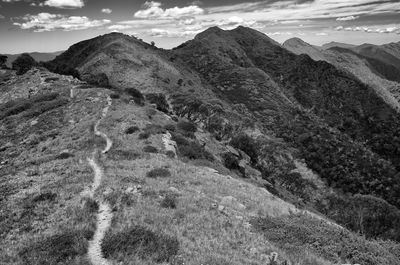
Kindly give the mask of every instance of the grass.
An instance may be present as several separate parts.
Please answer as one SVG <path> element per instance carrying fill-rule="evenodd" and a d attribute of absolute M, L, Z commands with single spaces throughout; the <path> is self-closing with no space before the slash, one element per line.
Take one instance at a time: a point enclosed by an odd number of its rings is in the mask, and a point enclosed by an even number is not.
<path fill-rule="evenodd" d="M 151 260 L 158 263 L 170 261 L 178 252 L 179 248 L 179 243 L 176 237 L 163 234 L 158 232 L 154 232 L 142 226 L 134 226 L 126 230 L 113 234 L 107 232 L 102 245 L 102 250 L 104 254 L 105 258 L 112 258 L 117 259 L 118 256 L 122 254 L 127 256 L 136 255 L 143 259 Z"/>

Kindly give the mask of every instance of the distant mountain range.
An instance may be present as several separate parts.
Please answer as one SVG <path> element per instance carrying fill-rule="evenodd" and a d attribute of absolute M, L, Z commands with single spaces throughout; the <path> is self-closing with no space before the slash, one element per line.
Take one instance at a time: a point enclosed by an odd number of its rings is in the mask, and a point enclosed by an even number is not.
<path fill-rule="evenodd" d="M 37 52 L 33 52 L 27 53 L 30 55 L 38 62 L 44 61 L 43 62 L 52 60 L 57 56 L 64 52 L 62 51 L 56 51 L 58 52 L 47 53 Z M 8 57 L 6 64 L 9 67 L 11 67 L 12 62 L 19 56 L 22 54 L 1 54 Z"/>

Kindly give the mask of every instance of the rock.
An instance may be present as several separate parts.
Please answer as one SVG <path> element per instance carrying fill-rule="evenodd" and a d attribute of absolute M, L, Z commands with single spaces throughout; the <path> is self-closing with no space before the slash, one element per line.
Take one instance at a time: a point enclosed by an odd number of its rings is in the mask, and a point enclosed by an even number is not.
<path fill-rule="evenodd" d="M 218 211 L 223 212 L 225 208 L 225 206 L 221 205 L 218 206 Z"/>
<path fill-rule="evenodd" d="M 172 193 L 179 194 L 180 194 L 180 192 L 177 188 L 173 187 L 169 187 L 168 190 L 169 191 Z"/>
<path fill-rule="evenodd" d="M 220 206 L 222 206 L 236 210 L 244 210 L 246 207 L 242 204 L 237 201 L 237 199 L 232 196 L 226 196 L 221 199 Z"/>
<path fill-rule="evenodd" d="M 226 147 L 229 152 L 232 153 L 238 157 L 240 156 L 240 153 L 233 147 L 229 145 L 226 146 Z"/>
<path fill-rule="evenodd" d="M 38 124 L 38 120 L 36 118 L 34 121 L 33 119 L 30 123 L 30 126 L 34 126 L 34 125 Z"/>

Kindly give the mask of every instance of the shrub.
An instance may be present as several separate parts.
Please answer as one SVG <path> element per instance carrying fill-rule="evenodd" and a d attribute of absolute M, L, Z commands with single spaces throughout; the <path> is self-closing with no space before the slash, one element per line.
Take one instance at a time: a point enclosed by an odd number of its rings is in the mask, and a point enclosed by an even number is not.
<path fill-rule="evenodd" d="M 57 194 L 50 192 L 44 192 L 46 193 L 42 193 L 36 196 L 32 199 L 32 202 L 37 203 L 37 202 L 48 201 L 54 201 L 57 196 Z"/>
<path fill-rule="evenodd" d="M 232 153 L 229 152 L 227 153 L 222 154 L 223 161 L 226 168 L 234 170 L 239 170 L 240 168 L 239 164 L 239 160 L 237 156 Z"/>
<path fill-rule="evenodd" d="M 143 150 L 144 152 L 151 153 L 158 153 L 158 149 L 152 146 L 148 145 L 144 147 Z"/>
<path fill-rule="evenodd" d="M 232 139 L 230 144 L 234 147 L 241 150 L 247 154 L 251 159 L 251 163 L 256 163 L 258 159 L 258 147 L 256 141 L 249 136 L 244 134 L 240 134 L 242 135 L 237 136 Z"/>
<path fill-rule="evenodd" d="M 117 160 L 121 159 L 126 160 L 132 160 L 136 159 L 140 157 L 140 154 L 132 150 L 128 150 L 114 149 L 109 152 L 109 155 L 112 159 Z"/>
<path fill-rule="evenodd" d="M 196 159 L 205 159 L 210 161 L 214 161 L 214 158 L 212 154 L 205 150 L 204 146 L 200 145 L 198 142 L 194 141 L 190 141 L 188 140 L 180 134 L 178 133 L 173 133 L 172 135 L 172 139 L 176 142 L 178 149 L 178 151 L 180 155 L 188 158 L 193 160 Z"/>
<path fill-rule="evenodd" d="M 35 265 L 58 264 L 70 261 L 77 257 L 86 255 L 88 245 L 87 240 L 93 236 L 93 232 L 86 230 L 82 230 L 78 231 L 69 231 L 39 240 L 25 247 L 19 252 L 19 256 L 21 257 L 23 264 Z"/>
<path fill-rule="evenodd" d="M 47 78 L 43 81 L 48 82 L 57 81 L 60 79 L 57 77 L 50 77 L 48 78 Z"/>
<path fill-rule="evenodd" d="M 119 99 L 120 98 L 120 94 L 116 93 L 111 93 L 110 96 L 110 98 L 115 99 Z"/>
<path fill-rule="evenodd" d="M 175 132 L 176 128 L 174 124 L 168 124 L 164 126 L 165 129 L 171 132 Z"/>
<path fill-rule="evenodd" d="M 160 233 L 154 232 L 141 226 L 134 226 L 128 230 L 122 231 L 114 234 L 107 232 L 102 244 L 102 251 L 104 254 L 105 258 L 116 258 L 122 255 L 136 255 L 143 259 L 151 260 L 158 263 L 167 262 L 177 254 L 179 249 L 179 243 L 176 237 L 174 237 Z"/>
<path fill-rule="evenodd" d="M 140 130 L 137 126 L 132 126 L 128 127 L 125 131 L 125 134 L 132 134 Z"/>
<path fill-rule="evenodd" d="M 153 169 L 146 174 L 146 177 L 151 178 L 159 178 L 159 177 L 163 178 L 170 177 L 171 175 L 170 171 L 168 169 L 164 168 L 155 168 L 157 169 Z"/>
<path fill-rule="evenodd" d="M 150 137 L 150 133 L 146 132 L 143 132 L 138 135 L 138 139 L 148 139 Z"/>
<path fill-rule="evenodd" d="M 147 125 L 144 129 L 144 132 L 146 132 L 152 135 L 163 134 L 166 132 L 165 128 L 162 127 L 162 126 L 155 124 L 151 124 Z"/>
<path fill-rule="evenodd" d="M 95 200 L 91 198 L 86 198 L 84 204 L 84 209 L 91 213 L 95 213 L 98 212 L 99 208 L 99 206 L 96 200 Z"/>
<path fill-rule="evenodd" d="M 6 69 L 7 65 L 6 67 L 6 64 L 8 57 L 4 55 L 0 55 L 0 69 Z"/>
<path fill-rule="evenodd" d="M 164 94 L 160 93 L 152 93 L 146 95 L 146 99 L 151 103 L 156 105 L 157 110 L 161 111 L 165 113 L 169 113 L 169 105 Z"/>
<path fill-rule="evenodd" d="M 171 158 L 175 158 L 175 153 L 172 151 L 170 150 L 166 152 L 166 155 Z"/>
<path fill-rule="evenodd" d="M 145 105 L 144 104 L 144 97 L 142 93 L 136 89 L 134 88 L 126 88 L 125 90 L 133 99 L 135 103 L 141 106 Z"/>
<path fill-rule="evenodd" d="M 31 57 L 28 53 L 24 53 L 19 56 L 12 62 L 12 69 L 17 71 L 17 75 L 21 75 L 26 73 L 28 71 L 33 67 L 38 65 L 36 61 L 34 60 L 32 56 Z"/>
<path fill-rule="evenodd" d="M 163 199 L 160 204 L 160 206 L 164 208 L 168 208 L 175 209 L 177 204 L 177 199 L 175 194 L 167 193 Z"/>
<path fill-rule="evenodd" d="M 64 159 L 68 159 L 69 158 L 74 157 L 74 154 L 72 154 L 68 152 L 63 152 L 56 156 L 56 159 L 60 159 L 60 160 Z"/>
<path fill-rule="evenodd" d="M 194 134 L 197 130 L 197 126 L 194 123 L 185 121 L 179 121 L 177 124 L 177 128 L 182 132 L 183 132 L 184 135 L 189 137 L 194 138 Z"/>

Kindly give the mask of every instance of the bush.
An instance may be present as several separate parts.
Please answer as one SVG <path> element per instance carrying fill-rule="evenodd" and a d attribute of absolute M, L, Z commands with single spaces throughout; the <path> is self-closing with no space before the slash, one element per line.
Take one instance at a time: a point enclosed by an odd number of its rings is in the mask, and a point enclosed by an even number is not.
<path fill-rule="evenodd" d="M 46 193 L 42 193 L 36 196 L 32 199 L 32 202 L 37 203 L 37 202 L 48 201 L 54 201 L 56 199 L 57 195 L 57 194 L 50 192 L 44 192 Z"/>
<path fill-rule="evenodd" d="M 151 153 L 158 153 L 158 149 L 152 146 L 148 145 L 144 147 L 143 150 L 144 152 Z"/>
<path fill-rule="evenodd" d="M 234 147 L 241 150 L 247 154 L 251 159 L 251 163 L 256 163 L 258 159 L 258 146 L 255 140 L 250 137 L 250 136 L 243 134 L 240 135 L 235 137 L 231 140 L 230 144 Z"/>
<path fill-rule="evenodd" d="M 150 133 L 146 132 L 143 132 L 138 135 L 138 139 L 143 139 L 141 140 L 148 139 L 150 137 Z"/>
<path fill-rule="evenodd" d="M 136 255 L 143 259 L 150 260 L 158 263 L 167 262 L 177 254 L 179 249 L 179 243 L 176 237 L 174 237 L 160 233 L 154 232 L 138 225 L 126 230 L 114 234 L 107 232 L 102 244 L 102 252 L 104 253 L 104 257 L 108 259 L 116 259 L 121 256 L 132 255 Z"/>
<path fill-rule="evenodd" d="M 38 64 L 28 53 L 24 53 L 19 56 L 12 62 L 12 69 L 17 71 L 17 75 L 21 75 L 26 73 L 28 71 L 33 67 L 37 66 Z"/>
<path fill-rule="evenodd" d="M 88 243 L 88 240 L 93 236 L 93 232 L 86 230 L 81 230 L 79 231 L 68 231 L 63 233 L 39 240 L 24 248 L 19 252 L 19 256 L 21 257 L 23 264 L 36 265 L 59 264 L 73 260 L 77 257 L 86 255 Z"/>
<path fill-rule="evenodd" d="M 140 130 L 137 126 L 132 126 L 128 127 L 125 131 L 125 134 L 132 134 Z"/>
<path fill-rule="evenodd" d="M 178 133 L 173 133 L 172 136 L 172 140 L 176 142 L 178 149 L 179 154 L 192 160 L 199 159 L 205 159 L 210 161 L 214 161 L 214 158 L 212 154 L 205 150 L 204 146 L 200 145 L 198 142 L 194 141 L 190 141 L 188 140 L 180 134 Z"/>
<path fill-rule="evenodd" d="M 108 153 L 111 158 L 115 160 L 121 160 L 119 159 L 128 160 L 134 160 L 140 157 L 140 154 L 132 150 L 125 150 L 117 149 L 113 149 Z"/>
<path fill-rule="evenodd" d="M 86 198 L 84 204 L 84 209 L 88 211 L 90 213 L 97 213 L 99 209 L 99 205 L 98 205 L 97 201 L 93 200 L 95 199 L 90 198 Z"/>
<path fill-rule="evenodd" d="M 132 97 L 135 103 L 141 106 L 145 105 L 144 104 L 144 97 L 142 93 L 136 89 L 134 88 L 126 88 L 125 91 L 127 93 Z"/>
<path fill-rule="evenodd" d="M 75 154 L 72 154 L 68 152 L 63 152 L 56 156 L 56 159 L 61 159 L 59 160 L 67 159 L 75 156 L 73 155 Z"/>
<path fill-rule="evenodd" d="M 225 167 L 229 169 L 235 170 L 239 170 L 240 168 L 239 164 L 239 160 L 237 156 L 232 153 L 229 152 L 227 153 L 222 154 L 222 157 Z"/>
<path fill-rule="evenodd" d="M 171 132 L 175 132 L 176 128 L 174 124 L 168 124 L 164 126 L 165 129 Z"/>
<path fill-rule="evenodd" d="M 4 55 L 0 55 L 0 69 L 5 69 L 7 68 L 6 64 L 8 57 Z"/>
<path fill-rule="evenodd" d="M 163 178 L 170 177 L 171 175 L 170 171 L 168 169 L 164 168 L 155 168 L 157 169 L 153 169 L 146 174 L 146 177 L 151 178 L 159 178 L 159 177 Z"/>
<path fill-rule="evenodd" d="M 175 158 L 175 153 L 172 151 L 170 150 L 166 152 L 166 155 L 171 158 Z"/>
<path fill-rule="evenodd" d="M 163 199 L 160 204 L 160 206 L 164 208 L 168 208 L 175 209 L 177 204 L 177 199 L 175 194 L 167 193 Z"/>
<path fill-rule="evenodd" d="M 161 111 L 165 113 L 169 113 L 169 105 L 164 94 L 160 93 L 152 93 L 146 95 L 146 99 L 151 103 L 156 105 L 157 110 Z"/>
<path fill-rule="evenodd" d="M 119 99 L 120 98 L 120 94 L 116 93 L 111 93 L 110 96 L 110 98 L 115 99 Z"/>
<path fill-rule="evenodd" d="M 194 138 L 194 134 L 197 130 L 197 126 L 194 123 L 185 121 L 179 121 L 177 124 L 177 128 L 186 136 L 192 138 Z"/>

